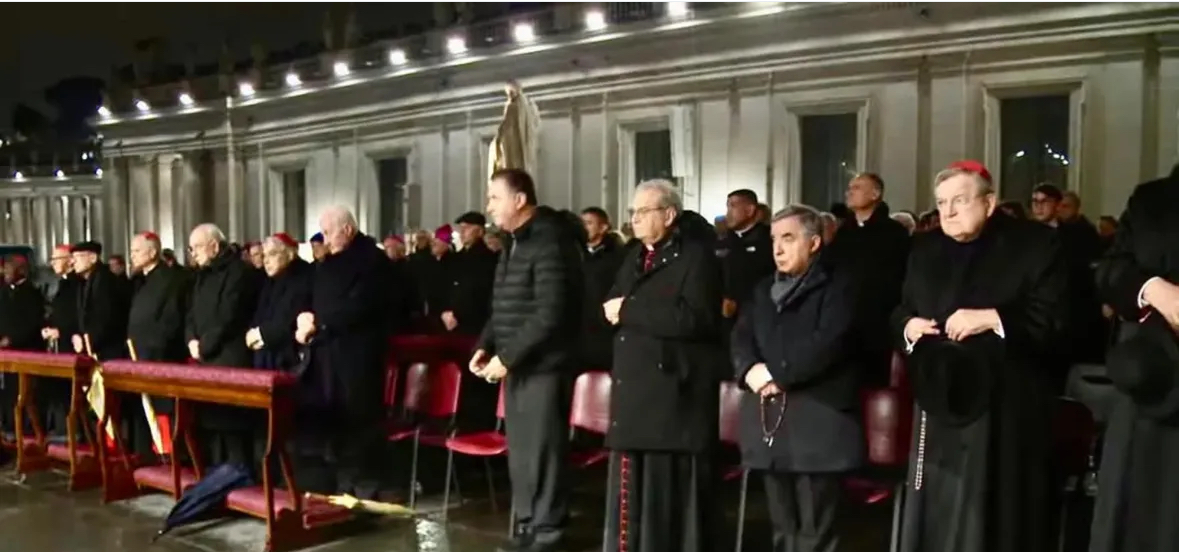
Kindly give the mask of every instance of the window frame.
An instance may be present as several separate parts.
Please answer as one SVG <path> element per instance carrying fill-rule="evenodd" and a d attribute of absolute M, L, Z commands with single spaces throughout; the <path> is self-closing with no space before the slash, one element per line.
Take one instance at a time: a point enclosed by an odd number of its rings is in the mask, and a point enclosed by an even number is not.
<path fill-rule="evenodd" d="M 984 164 L 992 169 L 996 193 L 1002 198 L 1004 193 L 1002 179 L 1001 162 L 1002 149 L 1001 108 L 1003 100 L 1024 98 L 1067 95 L 1069 100 L 1069 119 L 1067 155 L 1069 163 L 1066 182 L 1062 183 L 1065 189 L 1081 194 L 1084 170 L 1084 130 L 1086 122 L 1086 100 L 1088 84 L 1085 78 L 1069 78 L 1038 81 L 1011 83 L 996 82 L 982 84 L 984 126 Z M 1030 198 L 1007 198 L 1013 200 L 1026 201 Z"/>
<path fill-rule="evenodd" d="M 819 115 L 839 115 L 854 114 L 857 118 L 856 149 L 855 162 L 857 172 L 870 170 L 869 144 L 871 117 L 874 102 L 872 96 L 856 96 L 838 99 L 803 102 L 782 102 L 785 113 L 786 171 L 786 203 L 801 203 L 803 199 L 802 164 L 802 146 L 801 123 L 803 117 Z M 822 210 L 829 206 L 812 206 Z"/>

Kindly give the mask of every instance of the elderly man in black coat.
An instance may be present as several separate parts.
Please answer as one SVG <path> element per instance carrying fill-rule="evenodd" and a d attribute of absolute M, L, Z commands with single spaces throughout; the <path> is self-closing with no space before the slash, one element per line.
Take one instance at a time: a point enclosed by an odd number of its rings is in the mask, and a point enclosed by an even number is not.
<path fill-rule="evenodd" d="M 792 205 L 775 214 L 770 225 L 777 273 L 759 283 L 741 310 L 731 338 L 731 353 L 738 382 L 748 391 L 742 396 L 740 418 L 741 449 L 745 467 L 762 472 L 773 526 L 774 551 L 809 552 L 833 552 L 839 546 L 835 526 L 843 474 L 860 466 L 864 456 L 864 444 L 858 414 L 858 370 L 849 351 L 857 301 L 850 274 L 826 261 L 823 253 L 823 221 L 819 212 L 808 206 Z"/>
<path fill-rule="evenodd" d="M 565 217 L 546 207 L 538 207 L 535 185 L 530 175 L 518 168 L 495 171 L 488 186 L 488 210 L 499 227 L 512 234 L 514 243 L 497 266 L 490 319 L 480 337 L 468 368 L 491 383 L 504 379 L 505 407 L 513 510 L 518 519 L 512 539 L 503 550 L 538 552 L 554 550 L 560 545 L 568 515 L 568 500 L 565 476 L 568 434 L 568 413 L 572 373 L 575 368 L 582 285 L 580 230 Z"/>
<path fill-rule="evenodd" d="M 45 313 L 45 301 L 41 292 L 33 282 L 28 279 L 28 260 L 21 255 L 13 255 L 6 258 L 3 267 L 4 284 L 0 292 L 0 349 L 30 351 L 44 350 L 44 344 L 40 332 Z M 16 388 L 17 379 L 14 375 L 4 374 L 0 376 L 0 407 L 5 408 L 0 414 L 0 424 L 7 430 L 11 429 L 12 421 L 2 422 L 11 417 L 17 396 Z"/>
<path fill-rule="evenodd" d="M 354 216 L 345 207 L 332 207 L 323 212 L 319 220 L 327 252 L 316 268 L 312 286 L 311 309 L 296 316 L 295 338 L 298 343 L 310 345 L 309 366 L 304 374 L 304 388 L 315 395 L 305 407 L 321 412 L 319 430 L 328 438 L 337 463 L 336 490 L 362 498 L 374 498 L 379 488 L 378 457 L 384 408 L 384 356 L 387 349 L 386 311 L 390 265 L 374 239 L 360 232 Z M 311 432 L 316 428 L 302 426 Z"/>
<path fill-rule="evenodd" d="M 224 233 L 214 224 L 201 224 L 190 233 L 189 244 L 197 270 L 192 288 L 185 328 L 185 335 L 189 356 L 204 365 L 228 367 L 252 367 L 252 356 L 244 340 L 256 303 L 260 284 L 257 271 L 229 248 Z M 257 413 L 244 409 L 219 405 L 202 405 L 198 417 L 203 444 L 209 448 L 209 455 L 213 464 L 233 462 L 252 467 L 256 459 L 255 433 L 260 423 Z"/>
<path fill-rule="evenodd" d="M 74 271 L 80 278 L 77 306 L 78 319 L 77 332 L 71 338 L 74 352 L 93 355 L 99 360 L 126 358 L 127 354 L 126 341 L 127 317 L 129 305 L 128 288 L 125 282 L 111 272 L 99 259 L 103 249 L 97 242 L 81 242 L 73 246 L 71 250 Z"/>
<path fill-rule="evenodd" d="M 252 327 L 245 335 L 246 344 L 254 353 L 254 367 L 286 371 L 296 369 L 300 363 L 299 349 L 303 347 L 295 341 L 296 320 L 298 315 L 311 309 L 311 288 L 314 271 L 313 265 L 298 257 L 298 243 L 290 236 L 284 233 L 278 233 L 261 241 L 263 269 L 267 276 L 251 323 Z"/>
<path fill-rule="evenodd" d="M 59 245 L 51 252 L 50 265 L 57 279 L 55 285 L 49 286 L 46 292 L 49 303 L 49 310 L 45 326 L 40 333 L 51 349 L 55 351 L 69 351 L 71 336 L 77 333 L 79 318 L 77 313 L 79 288 L 81 280 L 72 270 L 71 246 L 67 245 Z M 46 397 L 47 403 L 46 413 L 47 429 L 52 435 L 64 435 L 66 431 L 66 417 L 68 413 L 72 390 L 70 382 L 63 380 L 47 380 L 41 384 L 40 396 Z"/>
<path fill-rule="evenodd" d="M 659 180 L 641 183 L 635 190 L 630 220 L 641 245 L 627 253 L 603 310 L 606 320 L 617 327 L 613 355 L 611 413 L 606 445 L 612 451 L 607 495 L 605 552 L 710 552 L 718 550 L 716 488 L 719 482 L 714 457 L 718 437 L 719 383 L 730 374 L 724 352 L 722 267 L 715 254 L 712 227 L 701 216 L 685 211 L 672 183 Z"/>

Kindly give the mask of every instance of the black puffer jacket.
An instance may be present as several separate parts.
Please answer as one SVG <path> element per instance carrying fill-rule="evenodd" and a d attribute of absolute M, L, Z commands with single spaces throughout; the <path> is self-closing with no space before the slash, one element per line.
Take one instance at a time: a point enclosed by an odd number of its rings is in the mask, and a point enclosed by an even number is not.
<path fill-rule="evenodd" d="M 584 249 L 584 231 L 567 217 L 546 207 L 539 207 L 532 219 L 513 232 L 513 247 L 504 253 L 497 267 L 493 289 L 491 316 L 480 337 L 477 347 L 499 357 L 513 374 L 572 368 L 581 319 L 583 284 L 582 256 Z"/>

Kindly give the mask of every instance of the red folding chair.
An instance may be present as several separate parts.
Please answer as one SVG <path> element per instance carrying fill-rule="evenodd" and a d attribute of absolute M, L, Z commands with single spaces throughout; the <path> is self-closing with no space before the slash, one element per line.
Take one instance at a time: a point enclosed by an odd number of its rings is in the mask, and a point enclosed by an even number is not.
<path fill-rule="evenodd" d="M 445 446 L 448 450 L 448 454 L 443 509 L 443 519 L 446 519 L 449 508 L 450 483 L 453 472 L 454 455 L 456 452 L 462 455 L 480 457 L 484 459 L 493 513 L 498 511 L 495 496 L 495 491 L 493 475 L 490 463 L 490 458 L 505 455 L 508 451 L 506 436 L 502 431 L 505 414 L 504 401 L 504 388 L 501 382 L 496 413 L 497 418 L 496 429 L 462 435 L 454 435 L 446 439 Z"/>
<path fill-rule="evenodd" d="M 604 371 L 590 371 L 580 375 L 575 382 L 570 415 L 570 428 L 571 438 L 576 431 L 583 431 L 602 436 L 607 434 L 610 418 L 610 403 L 612 379 L 609 373 Z M 609 451 L 603 447 L 597 447 L 591 450 L 575 451 L 571 454 L 571 462 L 575 468 L 583 469 L 600 463 L 609 458 Z"/>
<path fill-rule="evenodd" d="M 740 446 L 739 427 L 739 416 L 741 399 L 745 392 L 736 382 L 730 381 L 721 382 L 720 388 L 719 439 L 722 445 L 739 450 Z M 740 491 L 735 551 L 741 552 L 743 543 L 743 536 L 747 497 L 749 472 L 738 459 L 737 464 L 726 467 L 723 473 L 723 480 L 727 482 L 740 478 Z"/>
<path fill-rule="evenodd" d="M 411 465 L 411 477 L 409 486 L 411 510 L 416 504 L 416 480 L 419 448 L 422 444 L 439 447 L 444 447 L 458 409 L 462 377 L 461 370 L 455 362 L 445 362 L 431 367 L 422 363 L 411 365 L 407 371 L 403 401 L 403 407 L 407 416 L 413 415 L 409 423 L 392 423 L 385 437 L 390 442 L 397 442 L 410 438 L 414 441 Z M 437 425 L 440 420 L 445 420 L 446 429 L 438 430 Z"/>

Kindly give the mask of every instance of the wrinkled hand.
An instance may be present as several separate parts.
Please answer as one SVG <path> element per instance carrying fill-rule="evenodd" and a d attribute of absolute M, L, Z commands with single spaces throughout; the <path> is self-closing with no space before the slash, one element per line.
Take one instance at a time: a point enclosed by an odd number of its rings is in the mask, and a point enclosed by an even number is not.
<path fill-rule="evenodd" d="M 189 341 L 187 345 L 189 353 L 191 358 L 195 360 L 200 360 L 200 345 L 199 340 L 194 339 Z"/>
<path fill-rule="evenodd" d="M 1162 315 L 1173 328 L 1179 328 L 1179 286 L 1159 278 L 1151 281 L 1146 285 L 1143 291 L 1143 298 L 1148 305 Z"/>
<path fill-rule="evenodd" d="M 43 339 L 48 340 L 55 340 L 60 339 L 60 333 L 58 329 L 50 327 L 42 328 L 41 334 Z"/>
<path fill-rule="evenodd" d="M 309 344 L 312 338 L 314 331 L 313 329 L 301 328 L 295 331 L 295 338 L 296 342 L 302 345 L 306 345 Z"/>
<path fill-rule="evenodd" d="M 783 392 L 776 384 L 771 382 L 767 385 L 763 387 L 759 394 L 762 398 L 767 398 L 783 394 Z"/>
<path fill-rule="evenodd" d="M 263 349 L 264 345 L 259 328 L 256 327 L 251 329 L 246 333 L 245 340 L 248 348 L 252 350 L 258 350 Z"/>
<path fill-rule="evenodd" d="M 604 316 L 609 323 L 616 326 L 619 322 L 619 317 L 622 304 L 624 299 L 620 297 L 607 300 L 603 305 L 603 310 Z"/>
<path fill-rule="evenodd" d="M 452 311 L 446 311 L 441 314 L 441 319 L 447 331 L 454 331 L 457 326 L 457 319 Z"/>
<path fill-rule="evenodd" d="M 736 313 L 738 305 L 736 301 L 731 299 L 725 298 L 722 303 L 722 316 L 725 318 L 732 318 Z"/>
<path fill-rule="evenodd" d="M 907 322 L 904 329 L 904 335 L 909 343 L 916 343 L 918 340 L 927 335 L 938 335 L 941 333 L 936 321 L 923 318 L 914 317 Z"/>
<path fill-rule="evenodd" d="M 474 353 L 470 360 L 469 359 L 468 367 L 471 372 L 477 376 L 483 377 L 482 372 L 487 364 L 487 352 L 483 349 L 477 349 Z"/>
<path fill-rule="evenodd" d="M 990 331 L 998 330 L 999 320 L 997 313 L 994 309 L 958 309 L 946 320 L 946 336 L 955 341 L 960 341 L 971 336 L 978 335 Z"/>
<path fill-rule="evenodd" d="M 497 355 L 492 358 L 481 371 L 480 375 L 490 383 L 497 383 L 506 377 L 508 370 Z"/>
<path fill-rule="evenodd" d="M 71 336 L 71 343 L 75 352 L 79 354 L 84 353 L 84 342 L 83 338 L 79 335 L 75 335 Z"/>
<path fill-rule="evenodd" d="M 302 330 L 306 330 L 312 334 L 316 324 L 315 315 L 311 312 L 303 312 L 298 315 L 296 321 L 296 328 Z"/>

